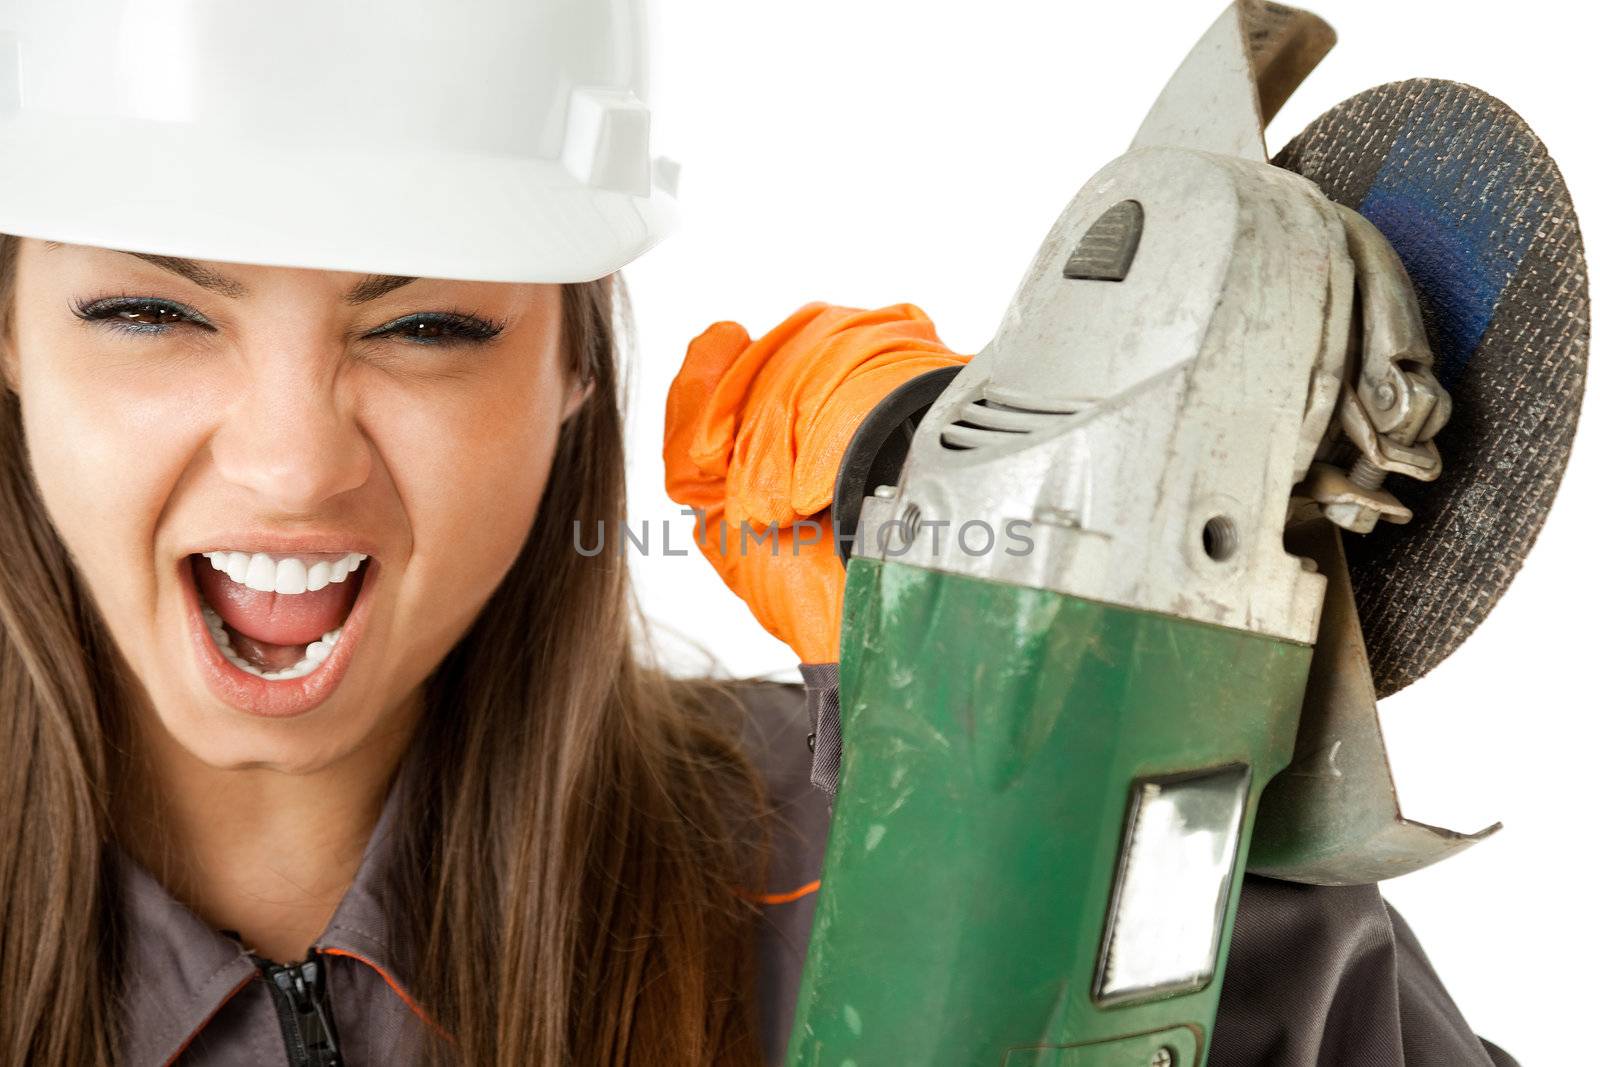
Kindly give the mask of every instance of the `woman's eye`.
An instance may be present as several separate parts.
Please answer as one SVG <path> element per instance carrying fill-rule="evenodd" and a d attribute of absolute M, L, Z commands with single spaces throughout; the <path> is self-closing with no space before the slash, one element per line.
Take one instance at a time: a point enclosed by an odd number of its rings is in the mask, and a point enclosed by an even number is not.
<path fill-rule="evenodd" d="M 185 320 L 183 315 L 168 308 L 156 306 L 123 309 L 117 312 L 116 316 L 120 321 L 150 325 L 168 325 Z"/>
<path fill-rule="evenodd" d="M 419 344 L 448 344 L 462 342 L 484 342 L 496 336 L 504 329 L 502 324 L 488 321 L 477 316 L 458 312 L 426 312 L 407 316 L 379 328 L 366 335 L 370 338 L 393 338 Z"/>
<path fill-rule="evenodd" d="M 193 309 L 165 300 L 150 298 L 117 297 L 75 304 L 72 311 L 85 322 L 96 322 L 132 332 L 147 333 L 164 332 L 173 326 L 187 324 L 210 330 L 215 328 Z"/>

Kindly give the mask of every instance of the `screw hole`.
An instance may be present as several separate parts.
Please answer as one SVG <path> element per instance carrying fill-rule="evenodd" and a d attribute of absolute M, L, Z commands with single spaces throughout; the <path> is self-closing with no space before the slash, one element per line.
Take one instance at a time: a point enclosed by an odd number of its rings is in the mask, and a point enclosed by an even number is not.
<path fill-rule="evenodd" d="M 906 548 L 910 547 L 920 530 L 922 516 L 920 508 L 916 503 L 907 503 L 901 514 L 897 532 L 901 545 Z"/>
<path fill-rule="evenodd" d="M 1234 556 L 1238 548 L 1238 536 L 1236 528 L 1232 520 L 1225 516 L 1215 516 L 1206 522 L 1202 531 L 1202 546 L 1207 556 L 1217 562 L 1225 562 Z"/>

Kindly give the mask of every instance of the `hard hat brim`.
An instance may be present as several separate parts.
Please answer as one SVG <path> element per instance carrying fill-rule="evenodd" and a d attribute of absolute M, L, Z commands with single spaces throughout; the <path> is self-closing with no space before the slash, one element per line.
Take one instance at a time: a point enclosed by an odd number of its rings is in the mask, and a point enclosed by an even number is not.
<path fill-rule="evenodd" d="M 612 273 L 660 241 L 677 223 L 674 199 L 659 186 L 648 196 L 584 185 L 557 161 L 454 153 L 402 145 L 380 151 L 332 145 L 207 138 L 200 145 L 191 126 L 134 120 L 45 122 L 35 115 L 14 115 L 0 122 L 0 233 L 130 251 L 229 262 L 479 281 L 564 283 L 589 281 Z"/>

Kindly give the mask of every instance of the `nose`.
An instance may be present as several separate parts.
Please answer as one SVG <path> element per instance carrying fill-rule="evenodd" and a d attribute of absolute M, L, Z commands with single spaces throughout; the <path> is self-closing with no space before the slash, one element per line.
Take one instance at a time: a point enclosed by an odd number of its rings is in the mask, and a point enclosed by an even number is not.
<path fill-rule="evenodd" d="M 226 410 L 210 444 L 214 464 L 224 479 L 249 491 L 263 507 L 286 514 L 311 514 L 334 497 L 362 486 L 371 474 L 371 447 L 347 398 L 341 398 L 333 374 L 309 374 L 309 360 L 282 359 L 256 362 L 237 402 Z"/>

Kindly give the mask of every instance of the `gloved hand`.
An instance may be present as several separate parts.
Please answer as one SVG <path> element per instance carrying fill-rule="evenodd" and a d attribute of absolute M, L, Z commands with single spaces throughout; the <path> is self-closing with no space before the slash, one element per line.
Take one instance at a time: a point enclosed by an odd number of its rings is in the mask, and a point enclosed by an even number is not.
<path fill-rule="evenodd" d="M 756 342 L 737 322 L 717 322 L 692 342 L 668 395 L 664 447 L 667 495 L 697 512 L 695 541 L 728 585 L 743 598 L 766 629 L 792 647 L 804 663 L 836 662 L 845 571 L 833 547 L 829 508 L 839 465 L 852 435 L 873 407 L 899 385 L 928 371 L 967 362 L 940 342 L 929 318 L 908 303 L 871 311 L 815 303 L 806 305 Z"/>

